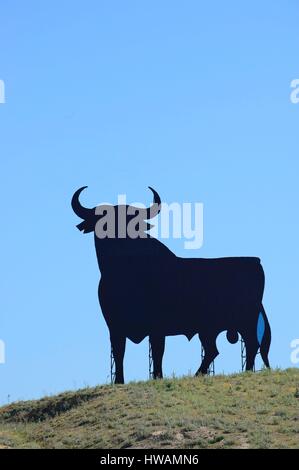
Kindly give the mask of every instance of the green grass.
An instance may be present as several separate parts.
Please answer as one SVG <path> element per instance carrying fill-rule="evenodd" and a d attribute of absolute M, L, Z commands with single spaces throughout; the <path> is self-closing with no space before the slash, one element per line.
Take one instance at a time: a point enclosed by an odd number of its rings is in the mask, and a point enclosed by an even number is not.
<path fill-rule="evenodd" d="M 257 373 L 247 373 L 224 376 L 173 379 L 134 383 L 118 386 L 102 386 L 69 392 L 35 401 L 19 402 L 0 408 L 0 448 L 152 448 L 179 448 L 183 449 L 200 448 L 299 448 L 299 369 L 290 369 L 283 371 L 265 371 Z"/>

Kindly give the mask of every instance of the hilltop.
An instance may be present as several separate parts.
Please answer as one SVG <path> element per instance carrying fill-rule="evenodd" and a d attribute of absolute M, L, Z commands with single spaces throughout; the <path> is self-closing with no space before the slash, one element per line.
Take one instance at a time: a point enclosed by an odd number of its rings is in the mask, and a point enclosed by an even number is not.
<path fill-rule="evenodd" d="M 224 376 L 171 379 L 135 383 L 113 386 L 108 385 L 68 392 L 34 401 L 17 402 L 0 408 L 0 448 L 161 448 L 299 448 L 299 369 L 289 369 L 284 371 L 265 371 L 258 373 L 247 373 Z"/>

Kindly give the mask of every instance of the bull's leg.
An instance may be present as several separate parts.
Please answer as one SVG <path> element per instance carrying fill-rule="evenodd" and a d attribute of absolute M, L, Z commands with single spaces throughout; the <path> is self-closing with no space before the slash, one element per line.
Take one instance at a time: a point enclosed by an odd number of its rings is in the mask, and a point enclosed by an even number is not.
<path fill-rule="evenodd" d="M 154 369 L 153 373 L 154 377 L 154 379 L 163 378 L 162 363 L 165 347 L 165 337 L 163 336 L 150 335 L 149 339 L 151 344 L 153 360 Z"/>
<path fill-rule="evenodd" d="M 259 348 L 259 344 L 256 338 L 256 334 L 255 332 L 251 335 L 243 335 L 243 338 L 245 342 L 246 352 L 246 371 L 248 371 L 253 370 L 254 366 L 255 359 Z"/>
<path fill-rule="evenodd" d="M 216 340 L 217 336 L 213 337 L 204 337 L 204 335 L 200 336 L 199 334 L 199 338 L 201 342 L 204 349 L 204 357 L 199 369 L 196 373 L 196 376 L 203 374 L 207 374 L 208 369 L 213 360 L 218 356 L 219 352 L 216 345 Z"/>
<path fill-rule="evenodd" d="M 111 333 L 110 335 L 111 345 L 115 362 L 116 374 L 115 379 L 115 383 L 118 384 L 123 384 L 124 382 L 123 362 L 125 350 L 126 338 L 123 336 L 118 335 Z"/>

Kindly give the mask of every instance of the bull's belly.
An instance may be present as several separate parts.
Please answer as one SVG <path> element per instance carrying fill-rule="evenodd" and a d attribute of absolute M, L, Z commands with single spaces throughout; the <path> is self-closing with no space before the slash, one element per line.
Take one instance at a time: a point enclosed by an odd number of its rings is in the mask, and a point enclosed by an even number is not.
<path fill-rule="evenodd" d="M 186 338 L 190 341 L 195 335 L 199 333 L 199 331 L 189 331 L 187 332 L 170 330 L 160 335 L 163 337 L 174 336 L 178 336 L 182 335 L 187 337 Z M 138 344 L 142 342 L 145 338 L 150 336 L 150 333 L 145 334 L 145 333 L 137 335 L 128 333 L 126 336 L 129 340 L 136 344 Z"/>
<path fill-rule="evenodd" d="M 165 295 L 163 299 L 152 296 L 142 297 L 133 292 L 129 298 L 127 291 L 121 295 L 106 297 L 103 291 L 100 299 L 103 313 L 109 330 L 121 334 L 137 345 L 150 335 L 169 336 L 185 335 L 190 340 L 197 334 L 203 332 L 213 332 L 213 334 L 226 330 L 243 322 L 244 318 L 250 316 L 257 311 L 256 299 L 249 299 L 247 295 L 230 296 L 225 292 L 220 292 L 216 289 L 212 296 L 208 296 L 206 291 L 200 291 L 188 288 L 184 292 L 184 296 L 178 295 L 178 291 L 174 291 L 175 296 Z"/>

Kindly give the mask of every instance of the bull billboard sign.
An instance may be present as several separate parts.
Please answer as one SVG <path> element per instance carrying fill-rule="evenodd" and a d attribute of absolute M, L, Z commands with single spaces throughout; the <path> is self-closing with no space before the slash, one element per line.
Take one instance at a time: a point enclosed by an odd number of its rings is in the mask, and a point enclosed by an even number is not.
<path fill-rule="evenodd" d="M 160 214 L 162 206 L 158 193 L 150 187 L 154 197 L 152 207 L 144 208 L 127 205 L 111 206 L 107 204 L 92 208 L 85 208 L 78 199 L 85 186 L 75 192 L 72 199 L 72 207 L 76 215 L 83 220 L 77 227 L 84 233 L 94 233 L 95 246 L 101 277 L 98 293 L 101 309 L 110 332 L 111 346 L 115 362 L 115 383 L 124 383 L 123 361 L 127 339 L 139 344 L 145 337 L 149 337 L 153 360 L 153 378 L 163 378 L 162 363 L 166 336 L 184 335 L 190 340 L 197 334 L 204 348 L 204 356 L 196 374 L 206 374 L 210 365 L 219 353 L 217 349 L 216 340 L 221 332 L 226 331 L 227 339 L 232 344 L 237 342 L 240 333 L 246 348 L 246 370 L 253 370 L 256 355 L 259 349 L 265 366 L 269 367 L 268 353 L 271 341 L 271 329 L 262 303 L 265 280 L 264 272 L 259 257 L 232 257 L 211 259 L 178 257 L 160 241 L 147 232 L 152 226 L 148 221 Z"/>

